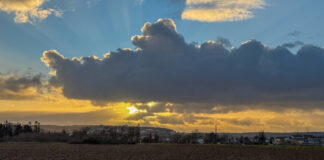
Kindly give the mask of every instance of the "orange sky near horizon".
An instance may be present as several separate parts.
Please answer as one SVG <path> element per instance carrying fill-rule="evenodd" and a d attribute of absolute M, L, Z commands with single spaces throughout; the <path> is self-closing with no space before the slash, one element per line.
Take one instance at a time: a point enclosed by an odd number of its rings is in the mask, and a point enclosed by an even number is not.
<path fill-rule="evenodd" d="M 55 97 L 52 93 L 40 94 L 37 99 L 25 100 L 0 100 L 0 121 L 9 120 L 13 122 L 18 122 L 39 121 L 43 124 L 58 125 L 96 125 L 100 124 L 105 125 L 134 125 L 141 124 L 141 126 L 165 127 L 182 132 L 190 132 L 197 129 L 203 132 L 210 132 L 214 131 L 215 123 L 217 124 L 218 132 L 253 132 L 263 130 L 267 132 L 284 132 L 323 131 L 324 127 L 321 123 L 324 119 L 324 112 L 320 110 L 311 110 L 307 112 L 302 110 L 292 109 L 281 111 L 260 110 L 260 109 L 236 111 L 232 111 L 221 113 L 179 113 L 170 111 L 153 113 L 152 115 L 147 115 L 140 119 L 136 120 L 128 118 L 146 113 L 146 110 L 137 108 L 136 104 L 120 102 L 121 103 L 109 103 L 104 106 L 95 106 L 88 100 L 74 100 L 65 98 L 60 92 L 56 92 Z M 147 105 L 153 107 L 157 103 L 151 103 Z"/>

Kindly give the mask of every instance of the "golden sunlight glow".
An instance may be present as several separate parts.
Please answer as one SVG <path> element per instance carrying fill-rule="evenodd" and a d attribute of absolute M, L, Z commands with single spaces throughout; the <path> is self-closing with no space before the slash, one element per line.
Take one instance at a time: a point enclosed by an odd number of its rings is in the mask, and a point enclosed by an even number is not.
<path fill-rule="evenodd" d="M 155 105 L 157 103 L 153 102 L 150 102 L 146 104 L 150 107 L 151 107 Z"/>
<path fill-rule="evenodd" d="M 253 9 L 262 9 L 266 4 L 267 3 L 263 0 L 186 0 L 186 7 L 181 16 L 182 18 L 183 19 L 200 21 L 211 22 L 233 21 L 237 21 L 249 19 L 254 17 Z M 202 6 L 205 4 L 213 4 L 212 7 L 196 7 L 200 5 Z"/>
<path fill-rule="evenodd" d="M 129 112 L 127 113 L 132 114 L 141 113 L 145 113 L 148 111 L 145 109 L 139 109 L 134 106 L 129 106 L 125 108 L 129 110 Z"/>
<path fill-rule="evenodd" d="M 58 124 L 62 125 L 81 124 L 96 124 L 100 123 L 112 125 L 122 125 L 124 124 L 135 125 L 139 123 L 144 123 L 150 126 L 169 128 L 182 132 L 188 132 L 197 129 L 204 132 L 210 132 L 214 130 L 214 125 L 216 120 L 219 132 L 252 132 L 262 130 L 276 132 L 293 132 L 297 130 L 302 131 L 312 130 L 315 131 L 323 131 L 322 123 L 324 113 L 319 110 L 306 112 L 307 113 L 297 110 L 288 110 L 284 112 L 276 112 L 264 110 L 248 110 L 236 112 L 229 112 L 227 113 L 217 112 L 223 110 L 222 106 L 218 106 L 213 109 L 213 113 L 193 113 L 189 114 L 179 113 L 173 113 L 172 109 L 175 105 L 171 103 L 165 104 L 166 110 L 158 112 L 155 107 L 160 107 L 158 102 L 136 103 L 108 103 L 104 106 L 95 106 L 91 101 L 85 100 L 73 100 L 65 98 L 62 92 L 62 88 L 57 88 L 50 93 L 40 94 L 34 89 L 29 88 L 19 93 L 19 95 L 37 97 L 33 99 L 16 101 L 14 100 L 0 100 L 0 121 L 4 121 L 8 119 L 12 121 L 21 121 L 21 119 L 32 120 L 38 119 L 44 124 Z M 56 116 L 66 118 L 68 122 L 63 122 L 54 117 Z M 93 121 L 88 121 L 89 118 Z"/>
<path fill-rule="evenodd" d="M 241 20 L 248 19 L 252 18 L 253 16 L 252 12 L 244 9 L 191 9 L 189 10 L 185 10 L 182 14 L 182 18 L 184 19 L 193 20 L 210 22 L 221 21 L 237 21 Z"/>
<path fill-rule="evenodd" d="M 54 15 L 58 17 L 62 16 L 63 12 L 52 8 L 43 9 L 41 6 L 47 1 L 45 0 L 16 0 L 12 1 L 4 0 L 0 1 L 0 10 L 9 13 L 15 13 L 14 21 L 17 23 L 32 23 L 33 18 L 34 19 L 41 20 L 45 19 L 50 15 Z"/>
<path fill-rule="evenodd" d="M 126 108 L 129 110 L 129 114 L 134 114 L 138 112 L 138 109 L 137 108 L 133 106 L 130 106 Z"/>

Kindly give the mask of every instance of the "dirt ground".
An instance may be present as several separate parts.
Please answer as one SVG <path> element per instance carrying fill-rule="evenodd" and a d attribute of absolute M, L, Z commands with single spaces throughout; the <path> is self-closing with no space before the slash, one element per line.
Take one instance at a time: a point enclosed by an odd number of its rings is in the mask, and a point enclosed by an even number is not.
<path fill-rule="evenodd" d="M 271 147 L 249 146 L 230 146 L 208 145 L 95 145 L 73 144 L 45 143 L 0 143 L 0 160 L 232 160 L 230 159 L 237 160 L 324 160 L 324 148 L 318 148 L 292 147 Z"/>

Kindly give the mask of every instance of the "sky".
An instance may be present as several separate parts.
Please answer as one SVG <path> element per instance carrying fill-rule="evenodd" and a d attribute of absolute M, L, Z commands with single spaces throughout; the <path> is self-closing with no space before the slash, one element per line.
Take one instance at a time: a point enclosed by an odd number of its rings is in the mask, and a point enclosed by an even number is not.
<path fill-rule="evenodd" d="M 16 122 L 39 121 L 43 124 L 64 125 L 91 125 L 95 124 L 114 125 L 137 125 L 169 128 L 178 131 L 190 132 L 197 129 L 204 132 L 212 132 L 216 123 L 220 132 L 250 132 L 263 130 L 273 132 L 323 131 L 324 127 L 321 123 L 324 119 L 324 43 L 324 24 L 322 20 L 324 2 L 312 0 L 128 0 L 0 0 L 0 121 L 10 120 Z"/>

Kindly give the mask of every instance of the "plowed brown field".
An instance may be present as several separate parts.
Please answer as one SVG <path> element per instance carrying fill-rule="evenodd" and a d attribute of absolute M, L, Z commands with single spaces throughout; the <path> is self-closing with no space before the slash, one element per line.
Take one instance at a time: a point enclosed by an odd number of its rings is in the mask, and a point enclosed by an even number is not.
<path fill-rule="evenodd" d="M 293 147 L 289 148 L 283 147 L 270 147 L 248 146 L 199 145 L 96 145 L 74 144 L 42 143 L 0 143 L 0 160 L 81 160 L 157 160 L 232 160 L 301 160 L 324 160 L 324 149 L 318 148 L 313 149 L 301 147 Z"/>

